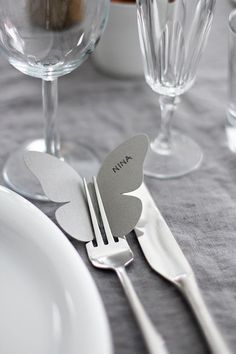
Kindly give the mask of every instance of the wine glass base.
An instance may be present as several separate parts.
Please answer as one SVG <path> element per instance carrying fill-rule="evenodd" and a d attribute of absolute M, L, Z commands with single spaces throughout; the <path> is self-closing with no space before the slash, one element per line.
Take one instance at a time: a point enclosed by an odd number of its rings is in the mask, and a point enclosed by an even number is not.
<path fill-rule="evenodd" d="M 48 201 L 48 199 L 45 195 L 38 181 L 25 164 L 24 159 L 24 154 L 28 151 L 33 151 L 46 152 L 44 140 L 40 139 L 26 143 L 18 150 L 11 154 L 4 167 L 3 173 L 4 181 L 11 189 L 28 198 L 41 201 Z M 91 176 L 96 175 L 99 168 L 99 161 L 92 150 L 89 149 L 89 147 L 69 142 L 69 143 L 62 144 L 61 153 L 64 159 L 83 177 L 91 178 Z"/>
<path fill-rule="evenodd" d="M 165 151 L 161 152 L 156 145 L 156 140 L 152 143 L 145 162 L 144 168 L 144 172 L 147 176 L 159 179 L 168 179 L 177 178 L 185 175 L 191 172 L 199 167 L 203 159 L 203 155 L 201 149 L 197 143 L 188 137 L 177 132 L 172 132 L 172 143 L 171 148 L 169 152 Z"/>

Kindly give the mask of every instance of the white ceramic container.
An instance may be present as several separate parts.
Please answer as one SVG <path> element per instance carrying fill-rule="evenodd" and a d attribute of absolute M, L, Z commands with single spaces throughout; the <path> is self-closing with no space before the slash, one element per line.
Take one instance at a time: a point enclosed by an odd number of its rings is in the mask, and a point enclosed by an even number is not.
<path fill-rule="evenodd" d="M 137 20 L 137 15 L 136 4 L 111 3 L 110 12 L 107 27 L 98 45 L 94 54 L 94 63 L 99 69 L 108 74 L 119 77 L 136 77 L 143 76 L 144 74 L 141 50 L 139 44 Z"/>

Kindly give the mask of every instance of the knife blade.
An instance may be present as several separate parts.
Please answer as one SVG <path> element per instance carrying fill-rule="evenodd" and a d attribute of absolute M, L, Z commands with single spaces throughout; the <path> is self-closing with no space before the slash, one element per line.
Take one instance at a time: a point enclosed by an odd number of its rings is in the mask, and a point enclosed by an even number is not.
<path fill-rule="evenodd" d="M 142 201 L 143 207 L 141 217 L 135 229 L 137 237 L 143 252 L 150 266 L 165 278 L 170 281 L 175 283 L 179 279 L 193 274 L 191 267 L 165 221 L 150 194 L 146 186 L 143 184 L 136 193 Z"/>
<path fill-rule="evenodd" d="M 231 352 L 227 346 L 213 319 L 210 314 L 204 301 L 193 271 L 190 265 L 178 244 L 156 205 L 147 187 L 143 184 L 135 194 L 142 200 L 143 208 L 141 217 L 135 229 L 136 236 L 146 259 L 152 269 L 179 288 L 182 293 L 188 301 L 200 325 L 211 352 L 215 354 L 230 354 Z"/>

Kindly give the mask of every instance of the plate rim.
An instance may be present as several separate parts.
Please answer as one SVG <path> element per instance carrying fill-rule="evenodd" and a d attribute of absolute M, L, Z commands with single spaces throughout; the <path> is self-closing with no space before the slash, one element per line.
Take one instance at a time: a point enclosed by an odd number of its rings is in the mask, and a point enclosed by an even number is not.
<path fill-rule="evenodd" d="M 5 201 L 17 205 L 20 210 L 20 214 L 25 213 L 30 210 L 34 215 L 33 219 L 37 217 L 41 220 L 40 222 L 45 228 L 49 227 L 50 238 L 49 239 L 50 248 L 54 246 L 58 248 L 66 256 L 71 268 L 73 272 L 74 279 L 81 288 L 81 281 L 79 283 L 79 277 L 81 279 L 81 274 L 86 277 L 86 286 L 89 287 L 90 297 L 93 300 L 89 302 L 94 304 L 93 308 L 97 307 L 100 312 L 99 320 L 101 325 L 103 322 L 103 327 L 104 337 L 106 337 L 107 345 L 107 350 L 105 354 L 113 354 L 114 350 L 112 334 L 104 304 L 95 282 L 92 276 L 79 253 L 71 243 L 62 231 L 52 220 L 30 201 L 26 199 L 22 196 L 4 186 L 0 185 L 0 200 L 5 198 Z M 42 246 L 43 241 L 37 236 L 33 238 Z M 0 204 L 0 215 L 7 209 L 4 202 L 4 209 Z"/>

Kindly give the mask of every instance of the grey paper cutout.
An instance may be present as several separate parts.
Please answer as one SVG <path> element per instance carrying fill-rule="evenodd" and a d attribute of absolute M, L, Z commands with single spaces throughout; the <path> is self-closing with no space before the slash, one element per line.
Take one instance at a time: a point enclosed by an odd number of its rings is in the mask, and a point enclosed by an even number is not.
<path fill-rule="evenodd" d="M 143 165 L 149 144 L 149 141 L 146 135 L 137 135 L 122 144 L 109 154 L 102 165 L 97 177 L 97 181 L 111 229 L 114 236 L 121 237 L 128 234 L 133 230 L 140 218 L 142 210 L 142 203 L 140 199 L 134 196 L 124 195 L 139 188 L 143 181 Z"/>
<path fill-rule="evenodd" d="M 26 165 L 30 169 L 40 182 L 45 195 L 52 201 L 58 203 L 67 203 L 58 208 L 55 214 L 58 224 L 72 237 L 80 241 L 87 242 L 93 240 L 93 233 L 87 207 L 87 203 L 85 199 L 83 183 L 82 179 L 73 168 L 63 161 L 62 161 L 57 158 L 45 153 L 35 152 L 27 152 L 24 157 Z"/>
<path fill-rule="evenodd" d="M 149 141 L 146 135 L 137 135 L 122 144 L 109 154 L 102 165 L 97 178 L 98 184 L 108 219 L 113 235 L 117 237 L 122 237 L 132 231 L 136 225 L 141 215 L 142 209 L 142 202 L 137 197 L 124 195 L 139 188 L 143 180 L 143 164 L 148 149 Z M 31 151 L 25 154 L 25 163 L 39 181 L 46 196 L 52 201 L 58 203 L 67 203 L 57 209 L 55 216 L 58 223 L 70 236 L 80 241 L 87 242 L 93 240 L 93 233 L 86 200 L 85 199 L 82 179 L 76 171 L 65 162 L 57 158 L 45 153 Z"/>

